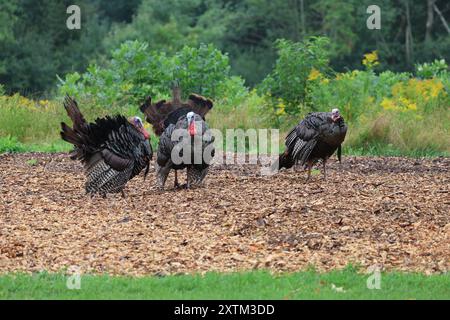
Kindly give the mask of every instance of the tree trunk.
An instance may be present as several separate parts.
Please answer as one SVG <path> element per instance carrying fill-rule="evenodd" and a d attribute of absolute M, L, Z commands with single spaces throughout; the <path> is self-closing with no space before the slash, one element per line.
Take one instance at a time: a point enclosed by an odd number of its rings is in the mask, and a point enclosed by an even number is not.
<path fill-rule="evenodd" d="M 304 0 L 300 0 L 300 5 L 301 21 L 302 35 L 304 36 L 306 35 L 305 20 L 305 15 L 304 4 Z"/>
<path fill-rule="evenodd" d="M 301 28 L 300 24 L 299 9 L 298 0 L 293 0 L 292 6 L 291 7 L 293 11 L 294 16 L 294 20 L 295 36 L 295 41 L 300 41 L 300 28 Z"/>
<path fill-rule="evenodd" d="M 439 16 L 443 25 L 448 33 L 450 34 L 450 27 L 449 27 L 447 22 L 442 14 L 436 5 L 435 4 L 433 5 L 434 9 Z"/>
<path fill-rule="evenodd" d="M 409 67 L 411 65 L 413 53 L 413 41 L 412 30 L 410 12 L 409 0 L 404 1 L 405 5 L 406 19 L 405 40 L 405 53 L 406 63 Z"/>
<path fill-rule="evenodd" d="M 427 18 L 426 25 L 425 42 L 429 42 L 431 39 L 431 33 L 433 25 L 434 19 L 434 9 L 433 7 L 436 0 L 427 0 Z"/>

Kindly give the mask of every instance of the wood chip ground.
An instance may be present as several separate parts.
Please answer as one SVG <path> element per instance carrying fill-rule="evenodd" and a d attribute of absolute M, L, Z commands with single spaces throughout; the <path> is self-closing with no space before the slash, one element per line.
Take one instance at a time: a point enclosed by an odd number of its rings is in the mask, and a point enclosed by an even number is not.
<path fill-rule="evenodd" d="M 168 191 L 160 192 L 155 189 L 154 171 L 150 173 L 146 181 L 140 175 L 127 184 L 125 200 L 116 194 L 103 199 L 84 196 L 82 166 L 64 154 L 0 155 L 0 273 L 19 271 L 34 272 L 44 270 L 57 272 L 75 265 L 84 272 L 135 275 L 193 273 L 209 271 L 238 271 L 262 268 L 274 271 L 298 271 L 313 265 L 321 271 L 344 267 L 350 263 L 366 268 L 376 263 L 386 270 L 420 271 L 428 274 L 447 272 L 450 264 L 450 158 L 425 159 L 346 157 L 342 166 L 332 160 L 328 167 L 328 178 L 325 183 L 320 174 L 314 175 L 309 183 L 305 183 L 305 172 L 289 170 L 270 177 L 260 175 L 258 166 L 251 165 L 214 165 L 208 176 L 205 187 L 191 190 L 173 190 L 173 173 L 167 183 Z"/>

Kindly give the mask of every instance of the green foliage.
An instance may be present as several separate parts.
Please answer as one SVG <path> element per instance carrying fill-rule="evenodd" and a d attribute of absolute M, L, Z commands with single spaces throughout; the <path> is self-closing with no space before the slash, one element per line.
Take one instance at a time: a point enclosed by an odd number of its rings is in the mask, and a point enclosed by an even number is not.
<path fill-rule="evenodd" d="M 185 92 L 196 92 L 211 97 L 223 97 L 224 92 L 221 92 L 216 88 L 221 86 L 226 81 L 229 76 L 230 69 L 228 56 L 217 49 L 212 45 L 206 45 L 202 44 L 197 48 L 193 48 L 186 46 L 180 51 L 175 54 L 171 60 L 172 79 L 176 79 L 180 81 L 181 86 Z"/>
<path fill-rule="evenodd" d="M 73 148 L 68 144 L 59 140 L 51 143 L 43 142 L 42 141 L 37 144 L 33 143 L 22 143 L 17 140 L 17 138 L 9 136 L 4 137 L 0 137 L 0 153 L 13 153 L 36 152 L 46 152 L 50 153 L 61 152 L 68 152 Z"/>
<path fill-rule="evenodd" d="M 115 22 L 131 22 L 134 14 L 139 6 L 142 0 L 115 0 L 112 6 L 110 0 L 98 0 L 98 9 L 103 18 L 108 19 Z"/>
<path fill-rule="evenodd" d="M 68 0 L 20 0 L 1 0 L 0 5 L 0 80 L 9 94 L 18 92 L 30 97 L 51 96 L 55 91 L 56 75 L 64 78 L 67 73 L 83 73 L 89 63 L 100 65 L 111 58 L 109 53 L 127 40 L 147 42 L 149 51 L 163 52 L 171 56 L 185 46 L 196 47 L 201 43 L 212 43 L 223 52 L 228 52 L 231 60 L 231 74 L 243 77 L 247 85 L 256 86 L 268 75 L 277 57 L 273 44 L 276 39 L 287 39 L 294 42 L 304 41 L 311 35 L 327 36 L 330 40 L 330 65 L 339 72 L 361 68 L 360 58 L 364 53 L 376 50 L 385 58 L 378 68 L 382 71 L 388 70 L 413 72 L 415 64 L 425 61 L 439 60 L 450 56 L 450 38 L 436 12 L 428 28 L 427 1 L 402 1 L 378 0 L 377 4 L 382 8 L 382 30 L 369 30 L 366 25 L 366 8 L 374 2 L 370 0 L 349 0 L 345 1 L 323 0 L 215 0 L 116 0 L 112 6 L 109 0 L 79 0 L 76 4 L 80 6 L 82 14 L 82 30 L 68 30 L 65 26 L 66 8 L 73 3 Z M 411 31 L 413 48 L 407 52 L 403 38 L 409 25 Z M 449 0 L 437 0 L 433 3 L 444 14 L 450 10 Z M 405 10 L 408 2 L 410 10 Z"/>
<path fill-rule="evenodd" d="M 93 64 L 83 73 L 74 72 L 66 75 L 65 80 L 61 80 L 60 93 L 76 96 L 84 113 L 89 120 L 109 114 L 120 113 L 127 116 L 136 114 L 139 103 L 149 94 L 155 99 L 169 97 L 174 80 L 180 83 L 185 95 L 195 92 L 214 98 L 216 106 L 207 117 L 211 128 L 222 130 L 237 128 L 277 128 L 281 129 L 280 146 L 284 144 L 284 135 L 309 111 L 328 111 L 336 107 L 340 109 L 350 128 L 345 144 L 344 153 L 400 155 L 422 156 L 427 155 L 448 155 L 450 151 L 450 109 L 449 72 L 441 66 L 431 68 L 437 75 L 423 80 L 405 72 L 384 71 L 378 74 L 374 70 L 376 66 L 382 65 L 384 57 L 379 62 L 377 50 L 360 56 L 366 70 L 355 70 L 336 74 L 328 66 L 328 40 L 324 38 L 311 38 L 306 41 L 297 43 L 282 39 L 277 44 L 280 56 L 272 72 L 258 89 L 249 90 L 240 76 L 230 76 L 229 57 L 211 45 L 201 45 L 196 48 L 186 46 L 173 54 L 151 51 L 146 43 L 135 41 L 126 42 L 112 52 L 112 58 L 101 64 Z M 70 145 L 61 141 L 59 134 L 60 121 L 68 121 L 60 100 L 33 100 L 16 94 L 11 96 L 0 95 L 0 131 L 2 152 L 19 152 L 35 150 L 48 151 L 70 150 Z M 156 147 L 157 141 L 153 136 L 152 144 Z"/>
<path fill-rule="evenodd" d="M 314 106 L 312 110 L 329 111 L 334 108 L 339 108 L 347 121 L 351 122 L 359 117 L 363 113 L 371 112 L 370 108 L 373 104 L 369 102 L 376 97 L 381 97 L 391 90 L 391 86 L 384 86 L 379 80 L 377 76 L 372 72 L 353 71 L 348 73 L 338 75 L 336 79 L 329 79 L 322 77 L 312 80 L 308 82 L 308 104 Z"/>
<path fill-rule="evenodd" d="M 0 153 L 11 152 L 25 152 L 26 150 L 17 139 L 16 137 L 13 137 L 9 135 L 7 136 L 0 137 Z"/>
<path fill-rule="evenodd" d="M 289 114 L 298 114 L 300 110 L 300 106 L 305 103 L 307 83 L 309 76 L 313 70 L 320 72 L 329 72 L 328 66 L 329 62 L 329 50 L 328 52 L 329 40 L 325 37 L 311 37 L 304 41 L 296 43 L 288 40 L 279 40 L 275 43 L 278 50 L 278 58 L 274 70 L 264 80 L 260 87 L 260 91 L 274 98 L 281 98 L 286 104 L 285 112 Z"/>
<path fill-rule="evenodd" d="M 75 69 L 84 69 L 89 59 L 96 57 L 103 52 L 102 46 L 98 45 L 106 32 L 106 26 L 100 21 L 95 13 L 96 7 L 91 1 L 81 0 L 77 2 L 82 11 L 82 30 L 69 30 L 66 26 L 66 10 L 72 1 L 42 0 L 37 4 L 33 1 L 27 0 L 19 1 L 2 0 L 0 6 L 0 81 L 6 85 L 6 91 L 10 93 L 19 92 L 28 96 L 42 96 L 50 94 L 56 82 L 55 74 L 64 74 Z"/>
<path fill-rule="evenodd" d="M 439 60 L 436 59 L 431 63 L 416 64 L 416 73 L 418 77 L 426 79 L 427 78 L 431 78 L 443 75 L 445 73 L 448 71 L 448 66 L 445 60 L 443 59 Z"/>
<path fill-rule="evenodd" d="M 203 44 L 196 48 L 186 46 L 171 56 L 163 52 L 149 51 L 148 44 L 137 41 L 128 41 L 121 45 L 119 49 L 113 51 L 111 60 L 102 67 L 95 64 L 88 67 L 87 72 L 81 75 L 77 72 L 66 75 L 65 81 L 61 79 L 60 94 L 68 94 L 80 97 L 84 96 L 92 98 L 99 103 L 108 106 L 115 105 L 139 105 L 147 95 L 154 97 L 166 97 L 169 92 L 174 80 L 178 81 L 185 95 L 193 92 L 211 97 L 222 97 L 225 93 L 232 94 L 226 84 L 229 78 L 230 67 L 228 57 L 213 46 Z M 235 90 L 242 90 L 240 87 Z"/>
<path fill-rule="evenodd" d="M 354 49 L 358 36 L 356 32 L 358 20 L 355 12 L 361 1 L 357 0 L 338 1 L 332 0 L 320 0 L 312 3 L 312 9 L 317 12 L 321 13 L 322 17 L 322 22 L 320 28 L 320 34 L 327 35 L 330 39 L 330 56 L 335 57 L 345 56 L 346 55 L 351 54 Z"/>
<path fill-rule="evenodd" d="M 199 44 L 196 34 L 192 25 L 195 25 L 196 16 L 202 11 L 201 6 L 202 1 L 196 0 L 185 1 L 171 0 L 159 1 L 161 0 L 142 0 L 132 20 L 129 24 L 114 24 L 112 27 L 112 32 L 105 38 L 104 43 L 105 47 L 110 50 L 118 47 L 121 43 L 131 40 L 135 40 L 148 43 L 149 50 L 162 51 L 171 54 L 179 50 L 185 45 L 196 46 Z"/>
<path fill-rule="evenodd" d="M 53 152 L 67 151 L 71 149 L 71 145 L 60 139 L 60 123 L 63 121 L 70 123 L 61 101 L 50 101 L 44 100 L 36 101 L 17 95 L 11 96 L 0 96 L 0 152 L 28 152 L 32 151 Z M 86 118 L 91 121 L 97 117 L 115 113 L 119 110 L 106 110 L 85 100 L 80 100 L 79 103 Z M 135 110 L 121 110 L 123 114 L 128 115 L 135 113 Z"/>
<path fill-rule="evenodd" d="M 44 106 L 32 100 L 17 95 L 10 97 L 0 95 L 0 136 L 9 136 L 21 142 L 42 142 L 47 140 L 59 126 L 58 117 L 60 120 L 64 113 L 64 109 Z"/>

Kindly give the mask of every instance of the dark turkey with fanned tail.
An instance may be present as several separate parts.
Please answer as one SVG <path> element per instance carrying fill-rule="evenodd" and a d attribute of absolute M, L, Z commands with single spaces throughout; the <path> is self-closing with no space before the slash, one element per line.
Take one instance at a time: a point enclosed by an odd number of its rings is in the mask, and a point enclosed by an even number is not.
<path fill-rule="evenodd" d="M 149 133 L 144 129 L 141 119 L 137 117 L 126 118 L 120 115 L 112 117 L 97 118 L 94 123 L 87 123 L 80 111 L 75 100 L 69 97 L 65 97 L 64 106 L 73 124 L 72 128 L 61 122 L 61 135 L 62 139 L 74 145 L 74 149 L 71 154 L 71 160 L 81 160 L 84 165 L 87 178 L 85 185 L 86 194 L 100 194 L 104 196 L 109 193 L 123 192 L 126 183 L 145 169 L 144 177 L 147 175 L 152 154 L 152 150 L 149 141 Z"/>
<path fill-rule="evenodd" d="M 284 168 L 288 169 L 297 164 L 307 167 L 308 172 L 307 181 L 309 180 L 311 173 L 311 168 L 317 161 L 321 160 L 323 164 L 323 172 L 325 180 L 326 178 L 326 161 L 337 149 L 337 156 L 340 163 L 341 159 L 341 145 L 346 137 L 347 127 L 338 109 L 333 109 L 332 112 L 317 112 L 308 114 L 287 136 L 285 141 L 286 149 L 279 157 L 278 161 L 272 166 L 273 170 Z"/>
<path fill-rule="evenodd" d="M 181 93 L 179 87 L 173 87 L 173 97 L 171 101 L 162 100 L 153 105 L 149 96 L 141 107 L 141 111 L 146 115 L 146 119 L 153 127 L 156 134 L 160 136 L 156 164 L 156 180 L 158 188 L 163 189 L 167 178 L 171 169 L 175 170 L 175 187 L 179 187 L 177 171 L 187 168 L 187 180 L 186 187 L 188 188 L 202 184 L 214 155 L 214 139 L 205 121 L 205 116 L 213 106 L 213 102 L 209 99 L 196 94 L 191 94 L 186 102 L 181 101 Z"/>

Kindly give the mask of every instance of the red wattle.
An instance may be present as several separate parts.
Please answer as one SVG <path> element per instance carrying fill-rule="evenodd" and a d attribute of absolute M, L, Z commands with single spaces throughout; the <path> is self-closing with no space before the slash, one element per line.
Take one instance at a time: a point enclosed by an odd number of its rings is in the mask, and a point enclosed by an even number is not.
<path fill-rule="evenodd" d="M 189 126 L 188 130 L 190 135 L 193 136 L 196 134 L 195 123 L 193 120 L 189 125 Z"/>
<path fill-rule="evenodd" d="M 150 138 L 150 134 L 144 129 L 143 128 L 142 132 L 144 136 L 145 139 L 149 139 Z"/>

